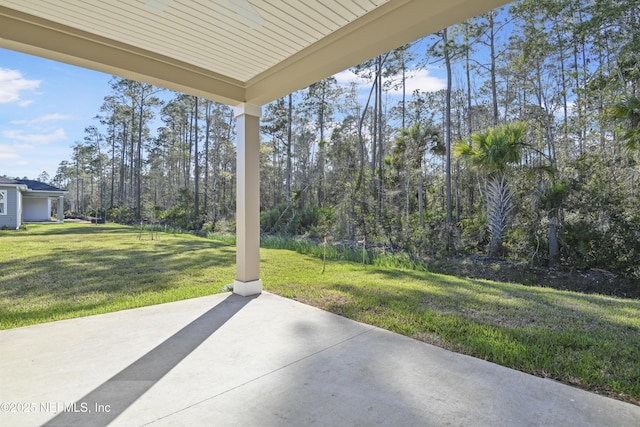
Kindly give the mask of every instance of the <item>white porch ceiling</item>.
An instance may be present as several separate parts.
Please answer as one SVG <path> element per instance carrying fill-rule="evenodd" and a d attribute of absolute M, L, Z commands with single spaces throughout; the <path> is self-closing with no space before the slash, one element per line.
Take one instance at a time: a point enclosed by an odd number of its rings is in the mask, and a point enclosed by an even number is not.
<path fill-rule="evenodd" d="M 483 12 L 504 4 L 505 0 L 250 0 L 259 20 L 240 10 L 243 0 L 155 0 L 156 7 L 148 0 L 0 0 L 0 46 L 153 84 L 235 105 L 243 102 L 262 105 L 370 58 Z"/>

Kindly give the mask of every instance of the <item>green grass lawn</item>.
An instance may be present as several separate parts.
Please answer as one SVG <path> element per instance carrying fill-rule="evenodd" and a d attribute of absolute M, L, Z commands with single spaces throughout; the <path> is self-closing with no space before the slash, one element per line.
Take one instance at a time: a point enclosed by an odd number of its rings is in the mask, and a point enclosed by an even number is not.
<path fill-rule="evenodd" d="M 159 234 L 152 237 L 148 232 L 141 234 L 134 228 L 109 224 L 99 225 L 66 223 L 29 225 L 27 231 L 0 231 L 0 329 L 9 328 L 60 319 L 101 313 L 218 293 L 224 285 L 232 282 L 235 275 L 235 248 L 225 244 L 188 235 Z"/>
<path fill-rule="evenodd" d="M 330 261 L 324 273 L 321 259 L 282 249 L 261 249 L 262 274 L 265 290 L 452 350 L 495 362 L 528 373 L 550 378 L 640 405 L 640 300 L 631 300 L 462 278 L 415 271 L 372 266 L 340 261 Z M 150 234 L 139 234 L 135 229 L 121 226 L 64 224 L 30 226 L 27 232 L 0 232 L 0 328 L 9 328 L 58 319 L 105 312 L 216 293 L 233 280 L 235 271 L 235 248 L 226 243 L 185 235 L 160 234 L 153 241 Z"/>

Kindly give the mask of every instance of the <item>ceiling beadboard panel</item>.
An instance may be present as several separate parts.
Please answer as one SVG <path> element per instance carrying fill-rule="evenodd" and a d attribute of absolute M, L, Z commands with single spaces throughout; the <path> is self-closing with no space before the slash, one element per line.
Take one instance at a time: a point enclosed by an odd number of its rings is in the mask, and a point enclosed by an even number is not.
<path fill-rule="evenodd" d="M 222 75 L 231 76 L 241 81 L 247 81 L 387 2 L 383 0 L 250 0 L 251 4 L 262 18 L 262 25 L 253 28 L 249 20 L 237 6 L 239 0 L 161 0 L 167 7 L 157 8 L 147 4 L 148 0 L 1 0 L 0 5 L 71 27 L 185 62 Z"/>
<path fill-rule="evenodd" d="M 510 0 L 0 0 L 0 47 L 11 49 L 148 83 L 233 105 L 241 103 L 265 104 L 357 64 L 434 32 L 504 4 Z"/>

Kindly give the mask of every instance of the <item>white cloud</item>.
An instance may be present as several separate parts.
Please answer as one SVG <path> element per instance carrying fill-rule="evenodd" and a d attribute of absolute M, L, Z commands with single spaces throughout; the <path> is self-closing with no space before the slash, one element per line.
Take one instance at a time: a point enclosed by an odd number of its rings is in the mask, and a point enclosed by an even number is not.
<path fill-rule="evenodd" d="M 0 104 L 16 102 L 20 101 L 20 95 L 22 91 L 31 90 L 35 90 L 40 86 L 41 80 L 28 80 L 23 77 L 20 71 L 2 68 L 0 68 Z M 24 102 L 19 105 L 23 106 Z"/>
<path fill-rule="evenodd" d="M 348 69 L 334 75 L 339 85 L 348 85 L 354 81 L 357 85 L 367 85 L 371 83 L 371 81 L 363 78 L 359 76 L 353 72 L 349 69 Z"/>
<path fill-rule="evenodd" d="M 13 124 L 34 124 L 53 121 L 72 120 L 76 118 L 74 116 L 55 113 L 56 114 L 50 114 L 39 117 L 34 119 L 28 120 L 16 120 L 10 122 Z"/>
<path fill-rule="evenodd" d="M 16 152 L 16 148 L 14 147 L 9 146 L 5 145 L 0 145 L 0 159 L 3 160 L 12 160 L 19 159 L 19 155 Z"/>
<path fill-rule="evenodd" d="M 0 159 L 5 160 L 9 160 L 18 159 L 19 157 L 17 154 L 13 153 L 4 152 L 0 152 Z"/>
<path fill-rule="evenodd" d="M 406 76 L 406 92 L 408 95 L 412 93 L 416 90 L 420 90 L 422 92 L 435 92 L 446 88 L 446 80 L 435 76 L 431 76 L 429 70 L 422 69 L 408 72 Z M 402 90 L 401 86 L 396 88 L 392 89 L 392 93 L 401 94 Z M 399 83 L 400 78 L 398 78 Z"/>
<path fill-rule="evenodd" d="M 430 71 L 422 69 L 421 70 L 409 71 L 406 75 L 406 93 L 409 95 L 417 89 L 423 92 L 435 92 L 446 88 L 446 80 L 441 78 L 430 75 Z M 350 70 L 346 70 L 339 73 L 334 76 L 340 85 L 347 85 L 353 82 L 360 86 L 369 86 L 372 82 L 357 75 Z M 394 87 L 390 88 L 389 93 L 397 95 L 402 93 L 402 88 L 399 84 L 398 87 Z M 395 77 L 395 83 L 400 83 L 400 76 Z"/>
<path fill-rule="evenodd" d="M 47 144 L 50 142 L 58 140 L 65 139 L 66 135 L 63 129 L 60 128 L 48 134 L 25 134 L 20 130 L 9 130 L 3 131 L 3 136 L 7 139 L 21 141 L 31 143 Z"/>

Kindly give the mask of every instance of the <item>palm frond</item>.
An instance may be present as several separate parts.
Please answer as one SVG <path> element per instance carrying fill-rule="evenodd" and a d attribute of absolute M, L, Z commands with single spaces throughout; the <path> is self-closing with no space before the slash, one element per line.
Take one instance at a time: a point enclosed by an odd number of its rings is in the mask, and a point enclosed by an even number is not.
<path fill-rule="evenodd" d="M 640 97 L 634 96 L 628 98 L 623 101 L 613 105 L 609 110 L 609 115 L 615 120 L 621 124 L 626 128 L 626 132 L 622 135 L 625 142 L 625 147 L 629 150 L 636 150 L 640 149 Z"/>

